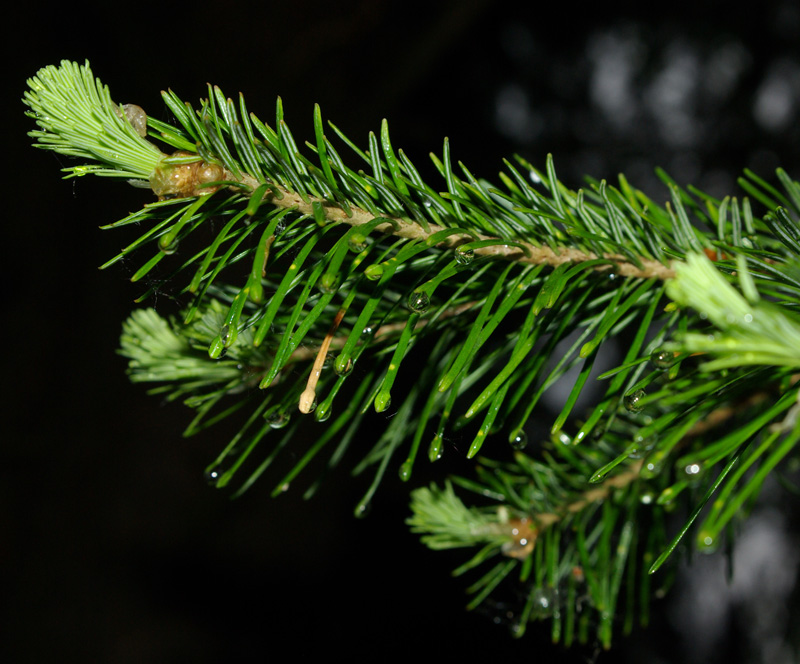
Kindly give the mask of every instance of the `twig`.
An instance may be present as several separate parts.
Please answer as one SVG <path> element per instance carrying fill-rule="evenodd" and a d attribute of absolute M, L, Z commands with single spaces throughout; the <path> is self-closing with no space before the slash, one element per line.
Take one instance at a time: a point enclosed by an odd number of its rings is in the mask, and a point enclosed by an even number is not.
<path fill-rule="evenodd" d="M 636 278 L 654 278 L 665 280 L 673 278 L 676 274 L 672 268 L 652 259 L 641 258 L 641 268 L 628 261 L 624 256 L 613 254 L 598 255 L 570 248 L 561 248 L 558 253 L 548 247 L 515 240 L 513 245 L 498 244 L 474 249 L 474 254 L 530 264 L 546 264 L 554 267 L 566 263 L 578 263 L 602 258 L 608 260 L 610 264 L 594 267 L 599 271 L 612 271 L 622 276 Z M 321 204 L 327 221 L 357 226 L 372 222 L 376 216 L 365 210 L 351 206 L 349 215 L 340 207 L 320 198 L 308 197 L 306 201 L 298 194 L 273 183 L 265 196 L 269 203 L 279 207 L 296 209 L 300 213 L 314 216 L 314 203 Z M 387 222 L 376 227 L 377 231 L 410 239 L 426 240 L 434 234 L 446 228 L 430 223 L 428 232 L 416 222 L 396 217 L 387 217 Z M 445 249 L 453 249 L 468 242 L 496 239 L 486 235 L 465 233 L 450 235 L 436 246 Z M 254 191 L 263 183 L 246 174 L 237 179 L 230 173 L 226 172 L 226 180 L 234 180 Z"/>

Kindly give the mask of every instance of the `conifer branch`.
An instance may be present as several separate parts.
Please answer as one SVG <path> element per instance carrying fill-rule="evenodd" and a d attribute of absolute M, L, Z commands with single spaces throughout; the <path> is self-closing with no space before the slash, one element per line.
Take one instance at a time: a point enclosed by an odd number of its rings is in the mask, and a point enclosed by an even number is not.
<path fill-rule="evenodd" d="M 195 434 L 223 419 L 241 417 L 241 429 L 206 470 L 209 482 L 220 489 L 243 476 L 237 495 L 293 457 L 278 474 L 273 496 L 285 490 L 317 455 L 327 454 L 330 469 L 355 453 L 355 474 L 374 469 L 374 478 L 355 512 L 361 516 L 399 454 L 398 477 L 408 483 L 420 455 L 434 461 L 460 447 L 481 459 L 472 475 L 412 492 L 411 526 L 431 548 L 473 547 L 476 553 L 457 573 L 489 568 L 470 588 L 472 609 L 513 579 L 524 592 L 517 637 L 535 620 L 549 619 L 554 641 L 596 640 L 608 648 L 618 614 L 626 628 L 647 620 L 652 577 L 695 529 L 694 548 L 712 551 L 757 495 L 767 475 L 796 454 L 800 438 L 800 184 L 779 169 L 776 186 L 747 171 L 739 184 L 765 211 L 756 215 L 748 198 L 713 198 L 659 173 L 668 190 L 668 202 L 659 206 L 620 176 L 618 186 L 595 180 L 576 192 L 558 181 L 551 157 L 542 173 L 521 158 L 505 163 L 499 188 L 452 164 L 449 142 L 432 159 L 442 181 L 437 189 L 425 182 L 406 155 L 392 146 L 386 121 L 363 150 L 329 123 L 361 168 L 350 168 L 327 137 L 318 106 L 314 113 L 314 140 L 302 153 L 289 131 L 279 99 L 273 128 L 212 87 L 196 109 L 170 92 L 162 93 L 173 121 L 145 117 L 138 107 L 117 104 L 88 67 L 65 61 L 32 77 L 24 100 L 39 128 L 31 132 L 37 147 L 89 161 L 66 169 L 67 178 L 89 174 L 129 179 L 160 197 L 107 228 L 140 227 L 145 231 L 105 265 L 151 250 L 131 279 L 151 282 L 150 291 L 169 286 L 187 299 L 180 318 L 166 319 L 152 309 L 137 309 L 124 324 L 120 353 L 128 358 L 130 378 L 197 411 L 185 434 Z M 527 423 L 545 416 L 539 400 L 572 367 L 580 373 L 550 427 L 551 440 L 528 446 Z M 613 338 L 625 351 L 619 365 L 600 375 L 601 396 L 583 413 L 576 406 L 593 376 L 594 362 Z M 310 418 L 321 424 L 303 455 L 285 455 Z M 454 492 L 456 485 L 494 504 L 468 507 Z M 667 512 L 686 514 L 677 532 L 668 527 Z M 369 417 L 392 409 L 394 418 Z"/>

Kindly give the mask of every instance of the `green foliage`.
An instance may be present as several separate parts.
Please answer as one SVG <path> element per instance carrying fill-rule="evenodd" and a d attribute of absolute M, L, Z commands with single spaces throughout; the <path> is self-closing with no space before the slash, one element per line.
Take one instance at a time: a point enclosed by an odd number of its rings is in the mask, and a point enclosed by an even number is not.
<path fill-rule="evenodd" d="M 38 141 L 35 146 L 65 155 L 97 162 L 64 169 L 69 177 L 90 174 L 105 176 L 148 179 L 162 155 L 153 144 L 143 139 L 126 117 L 125 113 L 111 100 L 108 88 L 93 76 L 88 64 L 81 67 L 77 63 L 63 61 L 60 67 L 51 66 L 43 69 L 34 77 L 28 80 L 29 89 L 24 96 L 24 102 L 32 109 L 28 114 L 35 118 L 40 130 L 29 134 Z"/>
<path fill-rule="evenodd" d="M 485 570 L 469 589 L 473 608 L 503 583 L 518 583 L 525 597 L 515 632 L 522 635 L 530 621 L 548 619 L 555 642 L 597 640 L 608 648 L 614 630 L 647 622 L 653 574 L 666 586 L 663 564 L 695 528 L 695 547 L 712 549 L 752 502 L 768 474 L 795 451 L 800 434 L 797 370 L 800 365 L 800 185 L 778 170 L 779 188 L 746 171 L 741 186 L 767 211 L 759 218 L 747 199 L 718 199 L 679 186 L 662 172 L 669 201 L 660 206 L 620 177 L 617 184 L 593 181 L 575 192 L 558 181 L 551 157 L 541 172 L 519 157 L 506 162 L 497 187 L 453 161 L 448 141 L 431 161 L 442 179 L 432 186 L 391 141 L 386 121 L 362 150 L 313 110 L 314 141 L 301 149 L 290 134 L 279 99 L 272 127 L 211 86 L 197 109 L 170 92 L 164 93 L 170 122 L 147 118 L 148 135 L 174 152 L 168 155 L 141 136 L 88 68 L 67 62 L 40 70 L 24 99 L 40 129 L 30 133 L 39 146 L 90 161 L 66 170 L 69 176 L 91 173 L 145 180 L 159 198 L 106 228 L 136 227 L 142 234 L 102 267 L 143 255 L 131 279 L 148 284 L 144 297 L 168 289 L 186 303 L 180 317 L 164 318 L 152 309 L 137 309 L 124 325 L 121 353 L 129 358 L 130 377 L 196 410 L 187 436 L 228 418 L 239 418 L 240 430 L 209 466 L 206 478 L 216 486 L 238 485 L 236 496 L 263 476 L 273 476 L 274 495 L 286 489 L 317 455 L 326 455 L 331 469 L 349 454 L 356 474 L 370 469 L 374 476 L 355 513 L 364 514 L 387 469 L 409 482 L 420 453 L 435 462 L 462 440 L 468 457 L 478 456 L 474 476 L 412 491 L 410 526 L 432 548 L 470 547 L 474 554 L 456 573 Z M 574 367 L 579 376 L 551 426 L 551 440 L 528 444 L 526 428 L 545 414 L 539 403 L 545 391 Z M 594 364 L 614 338 L 627 349 L 620 365 L 594 378 Z M 576 406 L 587 384 L 600 380 L 606 388 L 587 413 Z M 687 515 L 677 532 L 665 526 L 670 512 Z M 477 505 L 466 506 L 463 495 L 474 495 Z"/>

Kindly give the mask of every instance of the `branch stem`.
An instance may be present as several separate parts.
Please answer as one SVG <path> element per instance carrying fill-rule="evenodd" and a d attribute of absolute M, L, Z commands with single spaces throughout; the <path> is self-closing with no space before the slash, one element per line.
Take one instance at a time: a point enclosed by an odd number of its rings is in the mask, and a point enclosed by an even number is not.
<path fill-rule="evenodd" d="M 531 243 L 515 240 L 513 245 L 499 244 L 473 249 L 475 256 L 490 257 L 534 265 L 544 264 L 554 267 L 566 263 L 579 263 L 603 258 L 608 260 L 610 264 L 596 266 L 594 270 L 612 272 L 621 276 L 635 278 L 667 280 L 675 277 L 675 271 L 657 260 L 641 258 L 639 267 L 620 255 L 610 253 L 599 256 L 593 253 L 570 248 L 562 248 L 557 252 L 546 246 L 537 246 Z M 376 215 L 357 207 L 351 206 L 348 214 L 342 208 L 323 199 L 307 196 L 305 200 L 298 194 L 277 185 L 272 185 L 265 195 L 265 200 L 275 206 L 295 209 L 302 214 L 314 216 L 314 203 L 322 204 L 326 219 L 330 222 L 359 226 L 373 221 Z M 431 223 L 427 232 L 418 222 L 398 217 L 387 217 L 387 222 L 376 227 L 377 231 L 400 237 L 424 241 L 445 228 Z M 453 249 L 468 242 L 496 239 L 485 235 L 464 233 L 451 235 L 435 246 L 444 249 Z M 245 173 L 241 178 L 235 178 L 232 173 L 226 172 L 226 179 L 236 181 L 256 191 L 262 183 Z"/>

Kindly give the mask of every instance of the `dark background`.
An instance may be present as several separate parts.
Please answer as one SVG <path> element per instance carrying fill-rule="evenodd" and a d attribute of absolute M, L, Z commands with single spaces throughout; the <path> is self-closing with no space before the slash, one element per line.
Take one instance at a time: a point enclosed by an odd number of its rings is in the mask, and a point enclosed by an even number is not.
<path fill-rule="evenodd" d="M 249 107 L 268 122 L 280 94 L 297 140 L 310 138 L 313 102 L 359 145 L 387 116 L 394 140 L 428 176 L 427 157 L 449 135 L 455 156 L 477 174 L 494 180 L 503 158 L 517 151 L 538 165 L 552 151 L 562 180 L 577 187 L 583 174 L 612 179 L 622 170 L 633 183 L 664 199 L 652 172 L 656 165 L 715 194 L 736 193 L 735 177 L 747 166 L 768 177 L 778 164 L 799 176 L 800 10 L 796 2 L 772 0 L 740 11 L 727 1 L 641 7 L 644 3 L 549 4 L 464 1 L 416 3 L 385 0 L 337 3 L 300 0 L 292 3 L 189 4 L 81 3 L 29 14 L 24 24 L 6 25 L 6 143 L 11 145 L 5 168 L 5 388 L 0 480 L 1 661 L 182 662 L 260 661 L 275 657 L 442 657 L 592 661 L 592 647 L 567 653 L 548 646 L 545 632 L 512 641 L 500 611 L 491 616 L 463 611 L 465 581 L 448 576 L 464 555 L 429 553 L 405 527 L 408 490 L 390 475 L 366 519 L 355 520 L 351 514 L 368 481 L 339 472 L 310 503 L 301 499 L 303 485 L 273 501 L 263 485 L 236 502 L 205 485 L 202 472 L 226 439 L 213 432 L 191 440 L 180 437 L 190 413 L 178 404 L 164 405 L 126 381 L 124 361 L 115 354 L 120 328 L 141 288 L 130 285 L 128 266 L 95 269 L 134 236 L 97 230 L 150 200 L 147 193 L 106 179 L 60 180 L 58 170 L 66 161 L 30 148 L 25 132 L 33 128 L 20 101 L 28 76 L 64 58 L 90 62 L 118 102 L 139 104 L 156 117 L 168 116 L 158 91 L 171 87 L 187 100 L 205 96 L 209 80 L 230 95 L 243 90 Z M 776 612 L 765 632 L 752 632 L 753 598 L 725 591 L 722 563 L 704 562 L 704 576 L 720 580 L 722 594 L 697 594 L 698 578 L 687 576 L 672 600 L 657 602 L 651 630 L 639 632 L 597 661 L 796 661 L 786 635 L 798 626 L 793 587 L 798 556 L 791 512 L 775 510 L 776 497 L 766 509 L 770 550 L 785 553 L 762 564 L 781 571 L 770 596 L 758 578 L 753 586 Z M 699 631 L 681 628 L 680 615 L 710 602 L 721 619 Z M 446 458 L 437 474 L 463 468 L 463 462 Z M 419 486 L 435 475 L 423 468 L 411 483 Z"/>

